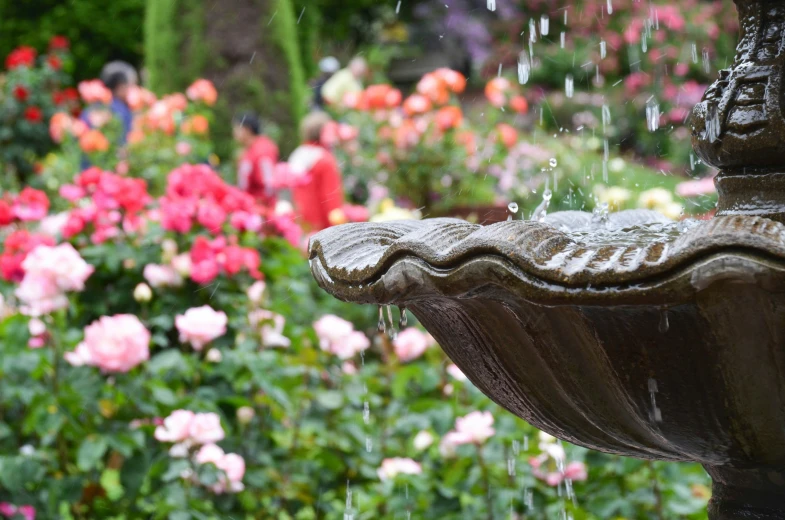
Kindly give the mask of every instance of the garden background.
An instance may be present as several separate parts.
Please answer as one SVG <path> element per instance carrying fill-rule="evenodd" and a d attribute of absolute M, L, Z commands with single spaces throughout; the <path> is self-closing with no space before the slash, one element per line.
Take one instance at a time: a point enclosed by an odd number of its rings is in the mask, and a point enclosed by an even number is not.
<path fill-rule="evenodd" d="M 0 517 L 29 519 L 388 518 L 704 519 L 709 480 L 701 467 L 624 459 L 564 444 L 506 413 L 475 389 L 406 311 L 346 305 L 319 291 L 308 272 L 307 236 L 290 204 L 263 206 L 235 187 L 237 150 L 231 138 L 231 117 L 247 109 L 260 112 L 284 159 L 299 144 L 297 126 L 309 109 L 320 58 L 364 56 L 373 70 L 365 89 L 328 108 L 335 121 L 321 136 L 341 166 L 347 205 L 330 215 L 333 222 L 453 216 L 481 222 L 508 218 L 541 218 L 545 211 L 581 209 L 601 218 L 610 211 L 644 206 L 674 219 L 709 217 L 716 203 L 711 171 L 691 152 L 688 114 L 715 76 L 732 59 L 738 28 L 732 1 L 639 2 L 631 0 L 551 2 L 532 0 L 347 1 L 331 0 L 70 0 L 0 1 L 0 205 Z M 89 129 L 77 118 L 85 107 L 101 110 L 112 98 L 96 78 L 107 60 L 126 59 L 140 70 L 141 85 L 133 94 L 134 127 L 123 150 L 115 144 L 119 123 L 110 117 Z"/>

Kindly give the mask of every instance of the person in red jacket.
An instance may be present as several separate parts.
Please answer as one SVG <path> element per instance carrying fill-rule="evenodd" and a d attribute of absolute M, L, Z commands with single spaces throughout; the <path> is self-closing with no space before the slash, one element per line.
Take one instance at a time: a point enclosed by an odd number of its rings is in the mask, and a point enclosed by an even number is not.
<path fill-rule="evenodd" d="M 301 125 L 301 137 L 304 143 L 293 151 L 288 161 L 289 184 L 292 190 L 293 202 L 301 225 L 311 231 L 317 231 L 331 226 L 330 213 L 341 208 L 344 203 L 344 197 L 341 174 L 335 157 L 321 142 L 322 129 L 332 120 L 325 112 L 314 112 L 305 117 Z"/>
<path fill-rule="evenodd" d="M 279 150 L 274 142 L 261 134 L 261 124 L 259 118 L 254 114 L 248 113 L 236 117 L 233 122 L 233 134 L 235 139 L 244 149 L 238 167 L 238 187 L 252 195 L 265 205 L 272 206 L 276 200 L 276 195 L 273 186 L 273 179 L 275 168 L 279 158 Z"/>

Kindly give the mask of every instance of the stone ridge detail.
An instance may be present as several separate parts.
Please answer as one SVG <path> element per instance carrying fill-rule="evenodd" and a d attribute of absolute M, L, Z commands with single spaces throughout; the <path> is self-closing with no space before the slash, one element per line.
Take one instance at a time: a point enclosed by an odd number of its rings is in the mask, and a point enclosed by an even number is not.
<path fill-rule="evenodd" d="M 332 283 L 357 287 L 365 286 L 379 279 L 399 258 L 414 257 L 437 269 L 452 269 L 480 256 L 496 256 L 508 261 L 528 275 L 546 282 L 568 287 L 607 286 L 646 282 L 667 272 L 683 268 L 703 257 L 715 253 L 730 252 L 782 260 L 785 266 L 785 225 L 765 218 L 750 216 L 729 216 L 702 222 L 676 237 L 658 240 L 641 239 L 635 244 L 609 238 L 605 241 L 594 239 L 594 244 L 588 245 L 547 224 L 518 220 L 483 226 L 452 219 L 432 219 L 420 221 L 402 221 L 374 224 L 347 224 L 322 231 L 311 240 L 309 257 L 322 263 L 321 269 Z"/>

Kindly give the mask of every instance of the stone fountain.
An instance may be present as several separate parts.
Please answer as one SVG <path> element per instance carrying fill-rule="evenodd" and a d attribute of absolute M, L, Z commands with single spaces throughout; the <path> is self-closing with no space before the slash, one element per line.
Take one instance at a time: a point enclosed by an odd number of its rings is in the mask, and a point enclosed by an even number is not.
<path fill-rule="evenodd" d="M 785 148 L 785 89 L 783 83 L 785 0 L 736 0 L 743 30 L 735 62 L 714 82 L 692 114 L 693 148 L 705 162 L 722 170 L 716 180 L 720 197 L 716 218 L 698 223 L 666 223 L 651 212 L 623 212 L 599 219 L 579 212 L 555 213 L 537 221 L 513 220 L 483 227 L 452 219 L 345 225 L 325 230 L 311 239 L 311 269 L 321 287 L 342 300 L 380 305 L 396 305 L 411 311 L 478 388 L 507 410 L 560 439 L 600 451 L 645 459 L 700 462 L 714 480 L 708 516 L 713 520 L 748 519 L 785 519 Z"/>

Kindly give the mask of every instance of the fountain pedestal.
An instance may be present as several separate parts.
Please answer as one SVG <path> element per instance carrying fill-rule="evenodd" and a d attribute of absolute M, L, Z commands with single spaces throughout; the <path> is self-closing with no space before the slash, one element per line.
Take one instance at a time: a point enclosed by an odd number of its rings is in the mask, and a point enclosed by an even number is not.
<path fill-rule="evenodd" d="M 785 519 L 785 211 L 785 118 L 781 109 L 785 30 L 785 0 L 737 0 L 743 28 L 739 54 L 732 68 L 723 72 L 693 113 L 693 143 L 702 160 L 723 170 L 716 180 L 720 195 L 718 216 L 708 222 L 667 224 L 647 213 L 617 213 L 592 233 L 574 229 L 591 224 L 591 215 L 572 213 L 548 215 L 544 222 L 508 221 L 483 227 L 452 219 L 345 225 L 320 232 L 310 242 L 311 270 L 322 288 L 344 301 L 406 307 L 420 320 L 449 356 L 478 388 L 507 410 L 552 435 L 592 449 L 646 459 L 699 462 L 714 479 L 709 514 L 712 520 Z"/>

